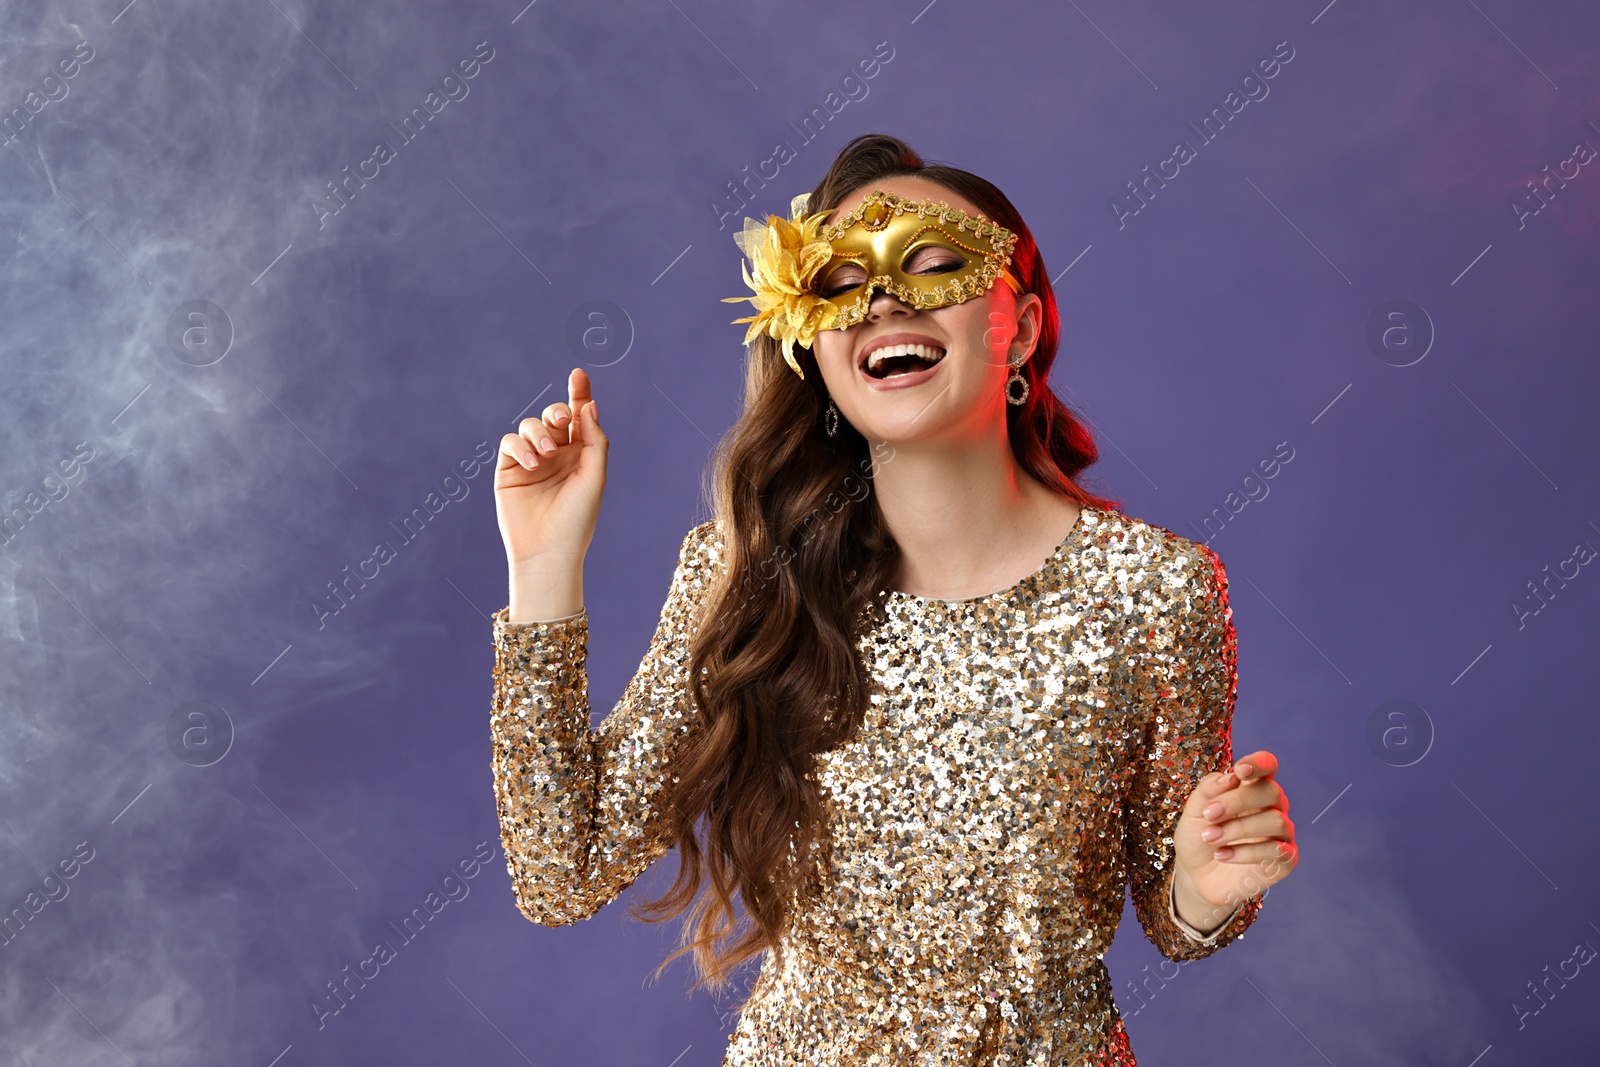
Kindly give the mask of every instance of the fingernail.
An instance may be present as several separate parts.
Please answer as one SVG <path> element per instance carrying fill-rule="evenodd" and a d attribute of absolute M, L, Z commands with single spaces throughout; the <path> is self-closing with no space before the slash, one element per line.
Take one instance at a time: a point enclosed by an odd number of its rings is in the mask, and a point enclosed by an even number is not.
<path fill-rule="evenodd" d="M 1253 773 L 1254 769 L 1252 765 L 1248 763 L 1242 763 L 1237 765 L 1236 772 L 1241 778 L 1246 777 Z"/>
<path fill-rule="evenodd" d="M 523 458 L 524 467 L 531 469 L 537 466 L 537 458 L 531 449 L 524 453 Z"/>
<path fill-rule="evenodd" d="M 1225 846 L 1214 851 L 1214 858 L 1221 860 L 1225 860 L 1231 858 L 1234 850 L 1231 846 Z"/>
<path fill-rule="evenodd" d="M 547 452 L 554 451 L 556 446 L 551 438 L 545 437 L 540 440 L 540 446 Z"/>
<path fill-rule="evenodd" d="M 1214 841 L 1221 837 L 1223 832 L 1221 828 L 1213 826 L 1204 830 L 1201 834 L 1202 840 L 1209 842 Z"/>
<path fill-rule="evenodd" d="M 559 424 L 569 421 L 569 415 L 562 413 L 557 415 L 554 421 Z"/>
<path fill-rule="evenodd" d="M 1203 814 L 1207 819 L 1214 819 L 1221 815 L 1225 809 L 1223 804 L 1219 802 L 1209 805 L 1204 809 Z"/>

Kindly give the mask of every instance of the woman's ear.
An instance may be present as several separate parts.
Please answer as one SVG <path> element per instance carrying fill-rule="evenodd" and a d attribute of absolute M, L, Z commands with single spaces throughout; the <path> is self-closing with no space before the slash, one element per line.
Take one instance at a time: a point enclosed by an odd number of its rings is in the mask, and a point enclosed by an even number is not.
<path fill-rule="evenodd" d="M 1026 293 L 1017 295 L 1017 333 L 1014 342 L 1021 346 L 1022 351 L 1030 356 L 1039 337 L 1042 311 L 1042 299 L 1035 293 Z"/>

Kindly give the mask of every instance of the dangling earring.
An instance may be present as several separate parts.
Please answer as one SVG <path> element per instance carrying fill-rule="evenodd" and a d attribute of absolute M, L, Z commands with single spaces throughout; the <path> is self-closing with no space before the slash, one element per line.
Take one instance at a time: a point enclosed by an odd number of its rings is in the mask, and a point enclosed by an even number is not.
<path fill-rule="evenodd" d="M 1028 397 L 1030 388 L 1028 382 L 1021 375 L 1019 369 L 1022 359 L 1017 359 L 1016 362 L 1011 363 L 1012 371 L 1011 375 L 1007 380 L 1004 387 L 1008 404 L 1019 405 L 1025 402 Z M 1012 388 L 1014 384 L 1021 384 L 1021 396 L 1014 395 Z"/>
<path fill-rule="evenodd" d="M 836 435 L 838 427 L 839 412 L 830 394 L 824 415 L 824 428 L 828 436 L 832 437 Z"/>

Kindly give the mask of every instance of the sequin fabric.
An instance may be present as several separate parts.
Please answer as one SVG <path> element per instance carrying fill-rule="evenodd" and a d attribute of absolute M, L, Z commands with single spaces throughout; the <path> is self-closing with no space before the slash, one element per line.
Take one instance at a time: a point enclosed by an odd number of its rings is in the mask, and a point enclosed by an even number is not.
<path fill-rule="evenodd" d="M 1206 939 L 1178 919 L 1170 897 L 1174 823 L 1199 778 L 1230 765 L 1237 647 L 1223 566 L 1212 549 L 1118 512 L 1087 507 L 1042 568 L 1004 592 L 952 602 L 883 590 L 857 640 L 873 678 L 867 715 L 856 737 L 820 758 L 817 773 L 828 801 L 832 853 L 798 892 L 781 967 L 767 954 L 730 1036 L 723 1067 L 798 1065 L 1130 1067 L 1135 1061 L 1102 957 L 1118 928 L 1126 888 L 1146 937 L 1170 960 L 1201 959 L 1238 938 L 1260 912 L 1258 894 Z M 493 775 L 502 839 L 517 906 L 533 923 L 563 925 L 592 916 L 669 849 L 660 817 L 674 758 L 698 724 L 686 687 L 689 642 L 698 606 L 722 557 L 714 519 L 688 531 L 650 647 L 619 701 L 596 730 L 589 727 L 586 612 L 551 622 L 511 624 L 505 607 L 494 615 Z"/>

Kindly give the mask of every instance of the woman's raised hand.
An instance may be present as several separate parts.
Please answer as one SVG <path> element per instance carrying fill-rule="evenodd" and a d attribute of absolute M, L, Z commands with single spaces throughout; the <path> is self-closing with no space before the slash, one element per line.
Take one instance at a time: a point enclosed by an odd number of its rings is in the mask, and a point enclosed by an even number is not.
<path fill-rule="evenodd" d="M 540 418 L 524 418 L 517 433 L 505 435 L 501 440 L 494 483 L 497 517 L 515 586 L 519 570 L 551 571 L 572 565 L 580 568 L 595 528 L 604 487 L 608 440 L 597 419 L 588 376 L 581 368 L 573 368 L 568 377 L 569 402 L 546 405 Z"/>

